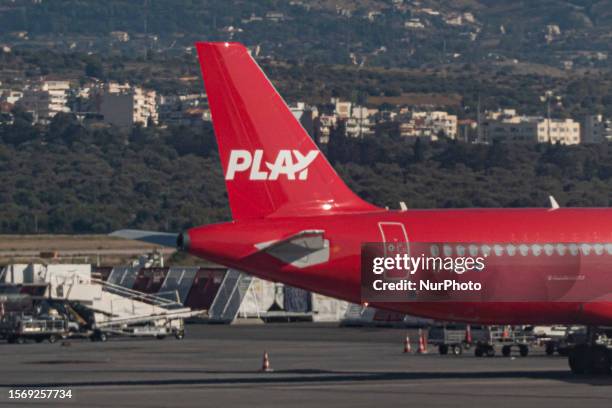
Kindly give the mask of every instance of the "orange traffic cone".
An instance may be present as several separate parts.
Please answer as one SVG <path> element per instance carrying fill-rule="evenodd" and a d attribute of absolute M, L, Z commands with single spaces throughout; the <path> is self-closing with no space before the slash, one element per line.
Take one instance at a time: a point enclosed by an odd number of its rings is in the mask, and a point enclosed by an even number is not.
<path fill-rule="evenodd" d="M 409 336 L 407 335 L 405 339 L 404 346 L 404 353 L 410 353 L 412 352 L 411 347 Z"/>
<path fill-rule="evenodd" d="M 419 329 L 419 344 L 418 353 L 421 354 L 426 354 L 427 352 L 427 346 L 424 335 L 422 329 Z"/>
<path fill-rule="evenodd" d="M 471 331 L 471 327 L 469 324 L 466 326 L 465 339 L 465 343 L 469 345 L 470 344 L 472 343 L 472 336 Z"/>
<path fill-rule="evenodd" d="M 272 372 L 273 370 L 270 365 L 269 355 L 268 355 L 267 351 L 264 351 L 261 372 Z"/>

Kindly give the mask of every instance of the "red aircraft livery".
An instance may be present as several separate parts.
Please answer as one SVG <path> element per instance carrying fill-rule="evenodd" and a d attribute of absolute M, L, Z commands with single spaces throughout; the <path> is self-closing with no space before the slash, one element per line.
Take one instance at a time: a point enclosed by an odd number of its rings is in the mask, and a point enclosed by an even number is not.
<path fill-rule="evenodd" d="M 380 208 L 363 201 L 345 185 L 243 45 L 236 43 L 196 43 L 219 150 L 233 221 L 191 228 L 178 236 L 178 247 L 195 255 L 246 273 L 356 303 L 361 303 L 361 244 L 369 242 L 439 242 L 442 250 L 457 251 L 457 244 L 479 243 L 476 252 L 486 246 L 492 250 L 489 256 L 537 257 L 554 255 L 560 257 L 580 256 L 578 275 L 583 283 L 601 285 L 611 281 L 612 249 L 612 209 L 484 209 L 392 211 Z M 612 303 L 604 297 L 568 302 L 525 301 L 519 302 L 452 302 L 385 302 L 371 305 L 380 308 L 447 321 L 459 321 L 482 324 L 580 324 L 594 326 L 612 325 Z M 570 355 L 570 366 L 574 372 L 609 372 L 610 356 L 606 348 L 592 342 L 576 348 Z M 164 244 L 178 235 L 124 229 L 114 235 Z M 531 282 L 521 283 L 527 289 Z"/>

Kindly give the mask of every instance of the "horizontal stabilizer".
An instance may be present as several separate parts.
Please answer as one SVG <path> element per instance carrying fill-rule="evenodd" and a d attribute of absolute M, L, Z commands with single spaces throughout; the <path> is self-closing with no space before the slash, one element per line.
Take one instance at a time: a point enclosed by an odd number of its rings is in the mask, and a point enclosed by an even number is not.
<path fill-rule="evenodd" d="M 109 236 L 117 237 L 145 242 L 158 245 L 170 247 L 176 247 L 178 235 L 177 233 L 169 233 L 149 231 L 125 229 L 112 232 Z"/>
<path fill-rule="evenodd" d="M 256 245 L 260 252 L 264 252 L 286 263 L 299 268 L 310 266 L 329 261 L 329 241 L 324 238 L 324 230 L 304 230 L 280 240 L 260 243 Z"/>

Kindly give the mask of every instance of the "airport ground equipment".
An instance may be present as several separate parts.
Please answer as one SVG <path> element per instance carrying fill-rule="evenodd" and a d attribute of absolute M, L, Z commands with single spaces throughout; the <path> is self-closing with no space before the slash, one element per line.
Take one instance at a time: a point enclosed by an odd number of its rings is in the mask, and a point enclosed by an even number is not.
<path fill-rule="evenodd" d="M 30 315 L 26 315 L 21 313 L 9 313 L 0 318 L 0 338 L 6 339 L 8 343 L 15 344 L 22 344 L 30 340 L 36 341 L 38 343 L 46 340 L 50 343 L 55 343 L 58 339 L 66 337 L 69 332 L 69 320 L 62 318 L 42 318 Z"/>
<path fill-rule="evenodd" d="M 97 279 L 91 277 L 91 265 L 12 265 L 9 273 L 5 274 L 5 284 L 34 285 L 46 285 L 43 299 L 65 305 L 66 315 L 71 315 L 73 321 L 79 322 L 80 329 L 75 335 L 87 334 L 94 340 L 105 341 L 109 335 L 126 335 L 131 336 L 144 335 L 162 338 L 170 334 L 181 340 L 184 336 L 184 319 L 202 313 L 185 307 L 179 302 L 178 293 L 169 293 L 147 294 Z M 10 275 L 12 282 L 6 280 Z"/>
<path fill-rule="evenodd" d="M 538 343 L 544 346 L 546 354 L 550 356 L 554 355 L 556 353 L 563 356 L 567 356 L 569 354 L 569 350 L 577 344 L 585 343 L 586 337 L 586 332 L 587 330 L 585 326 L 570 326 L 557 325 L 553 326 L 535 326 L 533 330 Z"/>
<path fill-rule="evenodd" d="M 103 300 L 87 308 L 93 312 L 92 340 L 105 341 L 108 335 L 122 335 L 134 337 L 152 336 L 161 339 L 169 335 L 173 335 L 178 339 L 182 339 L 184 335 L 184 319 L 200 314 L 201 312 L 194 312 L 190 308 L 186 308 L 177 300 L 168 300 L 169 294 L 163 293 L 152 295 L 129 289 L 113 284 L 95 279 L 90 279 L 93 283 L 103 288 L 102 293 Z"/>
<path fill-rule="evenodd" d="M 340 322 L 340 326 L 353 327 L 375 326 L 378 327 L 407 327 L 411 328 L 416 327 L 427 327 L 435 322 L 430 319 L 417 317 L 396 312 L 391 312 L 386 310 L 380 309 L 365 305 L 353 303 L 349 303 L 346 312 Z"/>
<path fill-rule="evenodd" d="M 224 277 L 218 292 L 208 311 L 209 320 L 213 322 L 224 323 L 230 323 L 236 318 L 241 304 L 248 291 L 253 279 L 252 276 L 243 273 L 229 268 Z"/>
<path fill-rule="evenodd" d="M 587 326 L 585 331 L 570 335 L 569 343 L 573 344 L 568 348 L 568 363 L 573 374 L 606 374 L 608 375 L 612 373 L 612 327 L 608 326 Z"/>
<path fill-rule="evenodd" d="M 529 350 L 535 343 L 536 339 L 532 330 L 528 328 L 504 326 L 487 326 L 474 340 L 475 347 L 473 352 L 477 358 L 482 356 L 493 357 L 496 353 L 496 348 L 500 347 L 502 355 L 506 357 L 510 356 L 513 349 L 518 349 L 520 355 L 524 357 L 529 354 Z M 474 335 L 474 331 L 471 333 Z"/>
<path fill-rule="evenodd" d="M 467 326 L 458 324 L 448 325 L 444 325 L 434 326 L 430 327 L 428 337 L 428 343 L 437 347 L 439 354 L 444 355 L 448 354 L 450 350 L 452 355 L 461 355 L 463 351 L 470 348 L 471 344 L 466 341 L 466 330 Z M 478 336 L 478 331 L 477 329 L 474 333 Z"/>

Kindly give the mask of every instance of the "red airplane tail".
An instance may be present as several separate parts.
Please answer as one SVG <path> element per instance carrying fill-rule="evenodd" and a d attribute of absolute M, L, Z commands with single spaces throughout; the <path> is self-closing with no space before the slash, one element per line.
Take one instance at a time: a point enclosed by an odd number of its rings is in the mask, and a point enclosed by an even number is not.
<path fill-rule="evenodd" d="M 210 107 L 233 218 L 237 220 L 268 217 L 319 215 L 332 213 L 372 211 L 377 208 L 358 198 L 343 182 L 309 136 L 244 46 L 237 43 L 196 43 Z"/>

